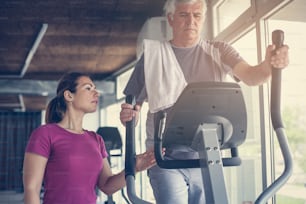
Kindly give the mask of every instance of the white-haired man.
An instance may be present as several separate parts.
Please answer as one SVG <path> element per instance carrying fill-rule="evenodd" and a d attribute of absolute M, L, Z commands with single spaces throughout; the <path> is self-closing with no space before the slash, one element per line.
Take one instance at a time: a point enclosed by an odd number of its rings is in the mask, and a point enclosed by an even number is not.
<path fill-rule="evenodd" d="M 172 103 L 163 99 L 175 95 L 174 101 L 186 84 L 191 82 L 210 81 L 225 81 L 227 74 L 251 86 L 260 85 L 268 81 L 271 75 L 272 66 L 278 68 L 282 68 L 288 66 L 288 46 L 286 45 L 276 51 L 275 55 L 272 54 L 275 47 L 271 45 L 267 47 L 265 60 L 261 63 L 255 66 L 250 65 L 229 45 L 223 42 L 207 41 L 201 38 L 201 36 L 205 15 L 206 5 L 204 0 L 167 0 L 164 7 L 165 13 L 173 32 L 173 38 L 169 41 L 164 42 L 148 40 L 144 40 L 144 53 L 138 62 L 130 79 L 124 91 L 126 95 L 135 95 L 137 104 L 135 108 L 130 105 L 125 103 L 121 105 L 120 119 L 123 124 L 127 121 L 131 120 L 132 116 L 137 116 L 144 101 L 148 101 L 149 105 L 149 110 L 146 123 L 147 137 L 146 144 L 148 149 L 153 148 L 154 132 L 154 112 L 163 109 L 170 111 Z M 157 204 L 201 204 L 205 203 L 205 197 L 200 169 L 162 169 L 157 166 L 153 166 L 149 171 L 150 181 Z M 165 154 L 165 158 L 198 158 L 198 153 L 188 147 L 176 146 L 171 148 L 167 148 Z M 173 84 L 172 88 L 169 84 Z"/>

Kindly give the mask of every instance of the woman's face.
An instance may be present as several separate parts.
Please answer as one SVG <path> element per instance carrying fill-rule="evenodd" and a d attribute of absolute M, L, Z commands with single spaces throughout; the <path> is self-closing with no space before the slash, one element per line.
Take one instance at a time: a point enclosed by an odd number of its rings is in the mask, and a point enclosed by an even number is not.
<path fill-rule="evenodd" d="M 99 94 L 94 84 L 90 78 L 85 76 L 83 76 L 78 79 L 77 83 L 76 92 L 72 94 L 72 101 L 71 99 L 72 107 L 76 110 L 77 110 L 81 111 L 85 113 L 91 113 L 96 111 L 98 103 L 99 95 Z"/>

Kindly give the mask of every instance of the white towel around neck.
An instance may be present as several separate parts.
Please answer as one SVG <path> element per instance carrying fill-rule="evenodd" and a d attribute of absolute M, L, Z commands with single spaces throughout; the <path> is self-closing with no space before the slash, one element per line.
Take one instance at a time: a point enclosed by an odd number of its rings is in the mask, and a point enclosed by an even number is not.
<path fill-rule="evenodd" d="M 155 113 L 159 111 L 172 106 L 177 100 L 183 90 L 187 84 L 186 80 L 174 53 L 170 43 L 166 41 L 162 42 L 153 40 L 144 40 L 144 68 L 145 82 L 147 93 L 148 99 L 149 109 L 151 113 Z"/>

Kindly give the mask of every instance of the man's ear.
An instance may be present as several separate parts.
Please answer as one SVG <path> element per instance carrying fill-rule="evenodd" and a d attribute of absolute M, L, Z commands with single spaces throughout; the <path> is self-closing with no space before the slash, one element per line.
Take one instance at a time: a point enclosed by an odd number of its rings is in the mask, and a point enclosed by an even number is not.
<path fill-rule="evenodd" d="M 65 100 L 69 102 L 72 101 L 73 97 L 73 95 L 69 90 L 65 90 L 64 92 L 64 96 Z"/>
<path fill-rule="evenodd" d="M 174 14 L 171 13 L 167 14 L 167 19 L 170 26 L 172 27 L 173 23 L 173 15 Z"/>

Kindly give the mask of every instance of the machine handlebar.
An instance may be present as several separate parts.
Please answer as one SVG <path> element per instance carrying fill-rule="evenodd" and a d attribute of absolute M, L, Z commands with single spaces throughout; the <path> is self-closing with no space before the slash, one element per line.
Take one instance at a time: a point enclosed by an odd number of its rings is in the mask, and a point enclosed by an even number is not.
<path fill-rule="evenodd" d="M 284 161 L 284 170 L 282 174 L 269 186 L 262 192 L 255 202 L 255 204 L 263 204 L 267 203 L 267 200 L 276 194 L 276 193 L 282 186 L 286 184 L 287 181 L 290 177 L 292 173 L 293 169 L 293 162 L 291 154 L 286 135 L 282 121 L 280 105 L 281 103 L 281 75 L 282 71 L 280 68 L 276 68 L 272 67 L 271 94 L 271 104 L 270 104 L 272 124 L 278 140 Z M 284 32 L 280 30 L 275 30 L 272 34 L 272 41 L 276 48 L 277 49 L 283 46 L 284 36 Z"/>

